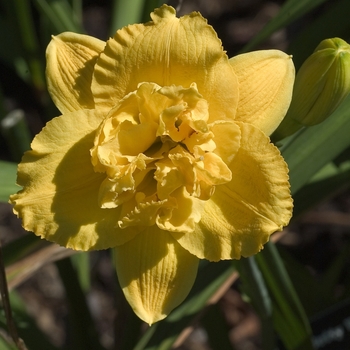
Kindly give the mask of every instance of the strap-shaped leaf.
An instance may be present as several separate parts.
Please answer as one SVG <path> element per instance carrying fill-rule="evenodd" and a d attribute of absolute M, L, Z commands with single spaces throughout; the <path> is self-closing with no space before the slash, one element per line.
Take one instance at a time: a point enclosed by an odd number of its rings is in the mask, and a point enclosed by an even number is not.
<path fill-rule="evenodd" d="M 350 97 L 347 97 L 334 113 L 325 121 L 318 125 L 304 129 L 299 132 L 280 148 L 283 156 L 288 164 L 290 172 L 290 180 L 292 193 L 294 194 L 299 190 L 324 166 L 339 155 L 343 151 L 350 146 Z"/>
<path fill-rule="evenodd" d="M 289 277 L 282 260 L 274 244 L 270 242 L 265 245 L 264 249 L 260 254 L 256 255 L 256 260 L 263 275 L 273 302 L 273 315 L 272 315 L 274 327 L 282 340 L 287 349 L 294 349 L 313 350 L 311 338 L 311 328 L 302 305 Z"/>

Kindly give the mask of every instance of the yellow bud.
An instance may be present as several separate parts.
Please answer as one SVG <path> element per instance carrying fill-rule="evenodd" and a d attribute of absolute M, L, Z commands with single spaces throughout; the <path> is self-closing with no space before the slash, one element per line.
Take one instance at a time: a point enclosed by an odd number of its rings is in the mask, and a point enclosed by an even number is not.
<path fill-rule="evenodd" d="M 314 52 L 303 64 L 296 76 L 292 100 L 290 107 L 285 118 L 273 136 L 275 140 L 283 138 L 295 132 L 302 127 L 315 125 L 320 123 L 330 116 L 350 92 L 350 44 L 339 38 L 325 39 L 318 45 Z"/>

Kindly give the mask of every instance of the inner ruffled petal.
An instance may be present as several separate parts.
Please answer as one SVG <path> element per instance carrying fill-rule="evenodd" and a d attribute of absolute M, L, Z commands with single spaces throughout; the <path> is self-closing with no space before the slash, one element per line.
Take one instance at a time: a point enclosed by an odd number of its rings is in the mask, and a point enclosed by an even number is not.
<path fill-rule="evenodd" d="M 152 83 L 141 83 L 135 91 L 128 94 L 112 109 L 97 131 L 93 148 L 91 149 L 92 163 L 96 172 L 105 173 L 106 177 L 100 187 L 98 203 L 103 208 L 115 208 L 122 206 L 121 213 L 118 222 L 119 227 L 124 228 L 131 226 L 150 226 L 155 224 L 162 229 L 177 232 L 194 232 L 195 224 L 200 221 L 204 203 L 215 193 L 215 186 L 231 181 L 231 172 L 225 160 L 231 158 L 222 151 L 222 145 L 216 150 L 215 138 L 220 145 L 218 133 L 221 129 L 215 124 L 207 124 L 209 117 L 208 103 L 199 92 L 196 84 L 192 83 L 187 87 L 171 85 L 162 87 Z M 228 145 L 230 156 L 238 150 L 239 138 L 235 136 Z M 229 129 L 232 136 L 234 128 L 230 123 Z M 220 154 L 224 154 L 225 161 L 221 158 Z"/>
<path fill-rule="evenodd" d="M 225 119 L 234 119 L 238 103 L 239 91 L 237 77 L 229 62 L 215 31 L 199 13 L 195 13 L 179 18 L 175 17 L 175 9 L 164 4 L 151 15 L 153 22 L 131 25 L 117 31 L 114 37 L 107 41 L 106 47 L 95 65 L 92 87 L 94 98 L 97 108 L 108 111 L 121 99 L 130 92 L 135 91 L 140 83 L 145 81 L 154 82 L 161 86 L 181 85 L 187 88 L 192 82 L 196 82 L 199 91 L 209 103 L 209 113 L 211 121 Z"/>

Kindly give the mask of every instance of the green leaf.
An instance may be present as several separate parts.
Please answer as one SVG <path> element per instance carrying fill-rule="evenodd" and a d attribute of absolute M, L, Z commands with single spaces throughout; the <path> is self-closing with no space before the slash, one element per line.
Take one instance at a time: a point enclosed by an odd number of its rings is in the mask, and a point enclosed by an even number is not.
<path fill-rule="evenodd" d="M 287 0 L 284 4 L 277 16 L 272 19 L 243 49 L 242 51 L 245 52 L 252 50 L 256 46 L 271 36 L 277 30 L 286 26 L 310 11 L 321 4 L 327 0 Z"/>
<path fill-rule="evenodd" d="M 261 320 L 262 332 L 261 330 L 263 347 L 265 349 L 273 349 L 275 345 L 275 339 L 272 318 L 272 302 L 263 277 L 254 256 L 247 258 L 243 258 L 235 263 L 238 268 L 243 285 L 243 290 L 249 297 L 255 310 L 259 316 Z"/>
<path fill-rule="evenodd" d="M 293 195 L 310 181 L 310 180 L 318 171 L 335 158 L 350 146 L 350 139 L 349 135 L 350 129 L 350 95 L 344 101 L 328 119 L 318 125 L 303 129 L 295 135 L 290 138 L 285 139 L 283 144 L 280 149 L 289 167 L 291 188 Z"/>
<path fill-rule="evenodd" d="M 318 282 L 307 267 L 300 262 L 290 254 L 284 250 L 282 246 L 278 246 L 278 250 L 280 255 L 283 260 L 283 264 L 291 280 L 297 294 L 308 316 L 312 316 L 319 310 L 317 306 L 321 300 L 324 301 L 322 291 Z M 310 291 L 315 291 L 316 289 L 319 293 L 310 293 Z M 324 304 L 326 308 L 328 304 Z"/>
<path fill-rule="evenodd" d="M 293 220 L 320 202 L 330 197 L 341 189 L 350 186 L 350 160 L 344 162 L 337 166 L 334 162 L 331 162 L 326 165 L 312 177 L 310 181 L 298 191 L 293 196 L 294 201 Z"/>
<path fill-rule="evenodd" d="M 311 338 L 312 333 L 310 325 L 298 296 L 293 286 L 275 245 L 271 241 L 264 246 L 263 251 L 256 255 L 256 260 L 263 275 L 273 303 L 273 323 L 276 330 L 287 349 L 313 350 Z"/>
<path fill-rule="evenodd" d="M 4 161 L 0 161 L 0 201 L 3 202 L 8 202 L 9 198 L 10 195 L 16 193 L 20 188 L 20 187 L 16 185 L 17 168 L 17 164 L 9 162 Z"/>
<path fill-rule="evenodd" d="M 81 252 L 78 254 L 76 254 L 71 257 L 72 261 L 72 262 L 77 273 L 82 290 L 86 293 L 90 288 L 90 253 L 88 252 Z"/>
<path fill-rule="evenodd" d="M 127 0 L 129 1 L 114 0 L 113 4 L 112 17 L 110 29 L 110 36 L 114 36 L 116 30 L 121 28 L 130 24 L 139 23 L 141 22 L 144 4 L 146 2 L 143 0 Z"/>

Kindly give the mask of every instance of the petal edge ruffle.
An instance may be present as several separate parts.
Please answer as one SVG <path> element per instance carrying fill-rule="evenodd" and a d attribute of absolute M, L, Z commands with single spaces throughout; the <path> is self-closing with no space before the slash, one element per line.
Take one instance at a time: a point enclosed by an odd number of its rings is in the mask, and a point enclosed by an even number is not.
<path fill-rule="evenodd" d="M 117 31 L 114 37 L 107 41 L 107 44 L 96 63 L 92 83 L 92 90 L 97 108 L 108 110 L 128 93 L 134 91 L 141 82 L 152 82 L 161 86 L 180 85 L 187 89 L 195 81 L 199 92 L 209 103 L 210 122 L 222 119 L 233 119 L 236 111 L 238 100 L 238 85 L 237 78 L 222 47 L 221 42 L 213 29 L 199 13 L 193 13 L 180 18 L 175 17 L 175 10 L 164 4 L 151 15 L 154 21 L 144 24 L 129 25 Z"/>
<path fill-rule="evenodd" d="M 10 197 L 15 212 L 22 220 L 24 228 L 45 239 L 76 250 L 106 249 L 123 243 L 135 235 L 137 231 L 124 231 L 117 228 L 117 222 L 120 209 L 101 209 L 98 205 L 98 193 L 100 185 L 104 179 L 104 175 L 94 172 L 91 162 L 90 149 L 92 147 L 96 129 L 99 125 L 103 117 L 94 110 L 81 110 L 53 119 L 46 126 L 35 138 L 32 143 L 32 150 L 26 152 L 18 168 L 17 183 L 25 188 Z"/>
<path fill-rule="evenodd" d="M 214 261 L 225 259 L 238 259 L 242 256 L 246 257 L 258 253 L 263 247 L 273 232 L 280 230 L 289 223 L 292 213 L 292 202 L 288 180 L 288 168 L 279 151 L 260 130 L 249 124 L 238 123 L 242 129 L 241 146 L 230 165 L 232 173 L 232 182 L 217 187 L 214 195 L 206 203 L 201 220 L 192 234 L 184 234 L 172 233 L 173 237 L 186 249 L 198 257 Z"/>

